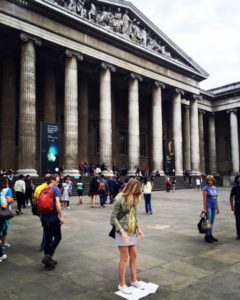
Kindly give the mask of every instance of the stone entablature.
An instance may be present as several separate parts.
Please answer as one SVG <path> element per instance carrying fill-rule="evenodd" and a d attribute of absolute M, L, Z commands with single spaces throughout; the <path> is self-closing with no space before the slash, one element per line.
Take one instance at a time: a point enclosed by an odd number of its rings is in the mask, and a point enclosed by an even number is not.
<path fill-rule="evenodd" d="M 184 70 L 187 70 L 192 72 L 202 79 L 207 78 L 208 76 L 207 72 L 203 69 L 176 45 L 169 39 L 149 20 L 141 13 L 128 1 L 107 1 L 97 0 L 99 1 L 73 0 L 16 0 L 10 0 L 8 1 L 19 3 L 20 5 L 27 6 L 33 9 L 34 4 L 43 5 L 43 9 L 49 10 L 49 15 L 51 15 L 49 8 L 53 9 L 58 16 L 59 12 L 80 22 L 100 32 L 103 32 L 120 41 L 126 43 L 131 46 L 159 58 L 164 62 L 167 62 Z"/>

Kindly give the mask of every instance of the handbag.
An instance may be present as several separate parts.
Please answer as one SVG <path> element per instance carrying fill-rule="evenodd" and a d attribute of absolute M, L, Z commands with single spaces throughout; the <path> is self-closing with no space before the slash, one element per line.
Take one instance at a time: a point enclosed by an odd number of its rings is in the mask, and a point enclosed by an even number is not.
<path fill-rule="evenodd" d="M 8 207 L 4 209 L 0 206 L 0 221 L 5 221 L 10 219 L 14 217 L 13 213 L 12 212 L 9 208 L 10 207 Z"/>
<path fill-rule="evenodd" d="M 198 222 L 197 226 L 199 233 L 203 234 L 207 232 L 212 226 L 207 218 L 207 216 L 205 212 L 203 210 L 202 212 L 199 217 L 200 217 L 200 221 Z"/>
<path fill-rule="evenodd" d="M 115 239 L 116 234 L 116 230 L 114 225 L 112 225 L 112 227 L 111 231 L 110 231 L 108 236 L 114 239 Z M 128 211 L 124 213 L 123 214 L 120 218 L 117 219 L 120 220 L 126 215 L 128 215 L 126 214 L 130 211 Z"/>

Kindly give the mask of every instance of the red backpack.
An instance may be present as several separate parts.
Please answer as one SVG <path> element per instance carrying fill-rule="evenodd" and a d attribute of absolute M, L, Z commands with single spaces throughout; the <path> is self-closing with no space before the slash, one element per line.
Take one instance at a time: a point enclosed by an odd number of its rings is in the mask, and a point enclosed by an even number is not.
<path fill-rule="evenodd" d="M 105 183 L 104 182 L 100 182 L 99 190 L 102 192 L 105 192 Z"/>
<path fill-rule="evenodd" d="M 40 194 L 38 200 L 38 209 L 40 213 L 46 214 L 50 214 L 54 212 L 55 208 L 54 194 L 54 190 L 52 187 L 48 187 L 44 189 L 43 189 Z"/>

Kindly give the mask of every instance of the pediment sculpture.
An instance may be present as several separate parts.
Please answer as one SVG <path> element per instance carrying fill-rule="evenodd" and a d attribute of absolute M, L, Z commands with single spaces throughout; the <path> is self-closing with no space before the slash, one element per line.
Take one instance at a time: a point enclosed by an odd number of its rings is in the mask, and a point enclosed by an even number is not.
<path fill-rule="evenodd" d="M 116 33 L 133 42 L 147 48 L 147 49 L 162 55 L 170 59 L 186 65 L 183 61 L 181 57 L 177 56 L 172 52 L 167 44 L 149 28 L 134 16 L 133 12 L 129 12 L 129 10 L 114 6 L 96 5 L 97 1 L 91 0 L 45 0 L 45 1 L 57 4 L 65 9 L 70 11 L 106 29 Z"/>

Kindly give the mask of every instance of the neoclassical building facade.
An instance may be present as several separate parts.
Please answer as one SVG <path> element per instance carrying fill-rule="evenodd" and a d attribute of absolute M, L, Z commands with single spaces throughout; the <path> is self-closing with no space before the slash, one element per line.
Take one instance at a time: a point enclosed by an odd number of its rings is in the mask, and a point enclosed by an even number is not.
<path fill-rule="evenodd" d="M 176 176 L 182 176 L 185 169 L 196 175 L 211 173 L 226 175 L 239 173 L 239 129 L 240 83 L 233 84 L 207 91 L 201 89 L 199 84 L 209 76 L 201 67 L 172 41 L 141 12 L 128 1 L 118 0 L 100 0 L 96 1 L 74 0 L 1 0 L 0 5 L 0 87 L 0 168 L 12 168 L 23 174 L 39 175 L 40 165 L 40 122 L 55 123 L 59 124 L 61 131 L 61 142 L 60 163 L 67 174 L 76 175 L 80 161 L 97 164 L 105 163 L 107 167 L 126 165 L 130 174 L 135 172 L 135 166 L 143 166 L 161 174 L 168 173 L 169 157 L 174 156 L 172 170 Z"/>

